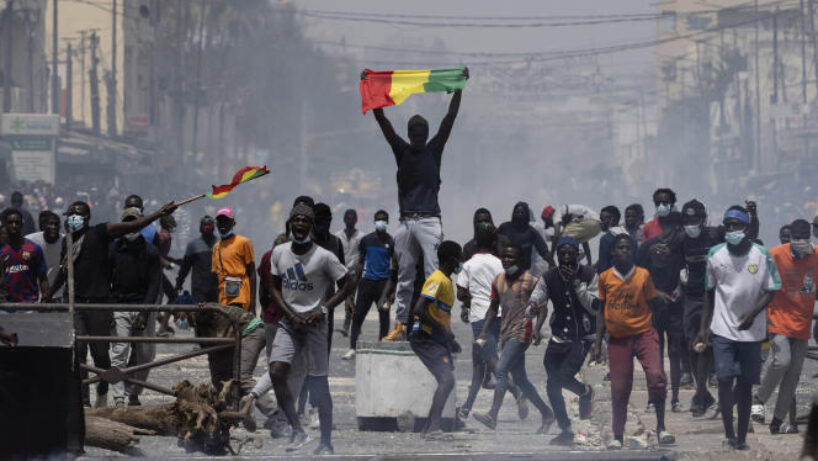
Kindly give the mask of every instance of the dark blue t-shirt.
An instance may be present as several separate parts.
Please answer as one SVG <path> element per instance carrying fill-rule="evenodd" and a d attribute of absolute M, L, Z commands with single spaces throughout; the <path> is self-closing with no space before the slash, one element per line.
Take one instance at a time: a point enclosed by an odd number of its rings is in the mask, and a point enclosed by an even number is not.
<path fill-rule="evenodd" d="M 391 271 L 391 261 L 394 250 L 394 239 L 387 233 L 383 233 L 383 238 L 376 232 L 372 232 L 361 239 L 359 246 L 359 251 L 364 257 L 363 279 L 377 281 L 389 279 Z"/>

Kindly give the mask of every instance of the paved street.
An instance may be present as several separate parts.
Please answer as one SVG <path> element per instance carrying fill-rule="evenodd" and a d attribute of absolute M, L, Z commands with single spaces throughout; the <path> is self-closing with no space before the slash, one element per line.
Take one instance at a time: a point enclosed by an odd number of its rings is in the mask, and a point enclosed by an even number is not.
<path fill-rule="evenodd" d="M 348 349 L 348 340 L 336 334 L 333 342 L 330 383 L 333 396 L 335 429 L 333 439 L 337 459 L 364 459 L 397 460 L 414 459 L 418 453 L 431 460 L 465 459 L 478 460 L 517 459 L 659 459 L 663 458 L 726 460 L 735 458 L 735 453 L 721 452 L 722 431 L 721 420 L 693 419 L 688 412 L 680 414 L 667 413 L 667 428 L 677 436 L 676 446 L 660 449 L 655 446 L 653 415 L 644 412 L 647 400 L 644 378 L 637 363 L 634 388 L 626 432 L 626 449 L 618 452 L 604 451 L 604 443 L 610 436 L 610 397 L 608 383 L 603 380 L 607 368 L 599 366 L 585 367 L 582 379 L 594 385 L 596 392 L 594 416 L 590 421 L 576 421 L 577 399 L 572 395 L 566 396 L 578 443 L 573 450 L 548 446 L 548 441 L 558 433 L 555 423 L 549 435 L 533 435 L 540 421 L 534 407 L 527 421 L 519 421 L 513 400 L 508 396 L 500 415 L 497 430 L 492 432 L 470 417 L 465 431 L 454 433 L 452 442 L 424 442 L 417 434 L 393 432 L 362 432 L 357 429 L 355 414 L 354 361 L 343 361 L 339 358 Z M 317 431 L 311 431 L 314 441 L 294 454 L 285 451 L 286 439 L 271 439 L 269 432 L 261 428 L 253 434 L 237 427 L 233 432 L 233 446 L 253 438 L 241 448 L 241 457 L 273 459 L 309 459 L 317 441 Z M 802 435 L 771 436 L 766 426 L 755 425 L 755 433 L 750 435 L 748 442 L 754 451 L 742 455 L 742 459 L 796 459 L 802 442 Z M 153 370 L 150 378 L 168 387 L 182 378 L 198 382 L 208 379 L 206 358 L 198 358 Z M 201 453 L 187 453 L 178 445 L 175 437 L 147 437 L 142 438 L 138 446 L 144 455 L 151 458 L 181 458 L 202 457 Z M 545 400 L 545 374 L 542 364 L 544 346 L 530 348 L 527 357 L 527 370 L 531 380 Z M 808 360 L 798 390 L 799 414 L 807 412 L 810 394 L 818 388 L 812 376 L 818 373 L 818 363 Z M 466 396 L 471 370 L 467 352 L 456 358 L 457 395 L 460 401 Z M 471 333 L 467 326 L 458 320 L 454 325 L 455 332 L 464 348 L 468 352 Z M 377 318 L 371 314 L 363 328 L 362 341 L 376 340 Z M 473 411 L 486 411 L 490 405 L 491 391 L 481 390 Z M 147 392 L 142 399 L 144 404 L 171 402 L 169 397 Z M 160 346 L 159 358 L 176 351 L 188 350 L 191 346 Z M 100 449 L 88 448 L 86 459 L 114 454 Z M 682 389 L 681 401 L 687 406 L 692 395 L 692 389 Z M 261 360 L 255 374 L 266 371 Z M 343 320 L 338 313 L 338 325 Z"/>

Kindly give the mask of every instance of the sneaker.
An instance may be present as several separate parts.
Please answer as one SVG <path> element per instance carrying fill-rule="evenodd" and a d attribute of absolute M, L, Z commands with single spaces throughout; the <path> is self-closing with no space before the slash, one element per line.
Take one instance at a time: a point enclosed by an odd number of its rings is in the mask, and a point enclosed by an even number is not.
<path fill-rule="evenodd" d="M 684 408 L 681 403 L 677 400 L 673 400 L 672 403 L 671 411 L 675 413 L 680 413 L 684 412 Z"/>
<path fill-rule="evenodd" d="M 720 406 L 718 402 L 715 402 L 714 404 L 709 407 L 706 411 L 704 415 L 705 418 L 712 419 L 719 419 L 721 415 L 721 411 Z"/>
<path fill-rule="evenodd" d="M 521 394 L 520 397 L 517 401 L 518 416 L 520 420 L 525 420 L 529 413 L 529 411 L 526 398 Z"/>
<path fill-rule="evenodd" d="M 645 413 L 654 413 L 655 411 L 655 406 L 653 402 L 649 402 L 645 410 Z"/>
<path fill-rule="evenodd" d="M 129 397 L 128 406 L 141 406 L 141 403 L 138 396 L 136 395 L 130 395 Z"/>
<path fill-rule="evenodd" d="M 174 329 L 168 326 L 166 329 L 162 331 L 157 333 L 156 336 L 161 337 L 167 338 L 168 337 L 175 336 L 175 332 Z"/>
<path fill-rule="evenodd" d="M 552 439 L 549 443 L 549 445 L 556 446 L 572 446 L 574 443 L 574 434 L 570 431 L 563 431 L 556 437 Z"/>
<path fill-rule="evenodd" d="M 773 417 L 773 418 L 769 426 L 770 433 L 773 435 L 777 435 L 782 433 L 781 430 L 782 422 L 780 419 Z"/>
<path fill-rule="evenodd" d="M 731 451 L 736 449 L 738 444 L 737 443 L 735 439 L 728 438 L 722 442 L 722 449 L 726 451 Z"/>
<path fill-rule="evenodd" d="M 676 442 L 675 436 L 665 430 L 661 430 L 658 435 L 657 440 L 660 445 L 670 445 Z"/>
<path fill-rule="evenodd" d="M 738 442 L 736 445 L 735 449 L 739 451 L 746 451 L 750 450 L 750 446 L 745 442 Z"/>
<path fill-rule="evenodd" d="M 126 406 L 125 402 L 123 398 L 116 398 L 114 401 L 114 407 L 117 408 L 123 408 Z"/>
<path fill-rule="evenodd" d="M 477 421 L 483 424 L 487 427 L 492 430 L 496 429 L 496 419 L 491 416 L 492 415 L 480 413 L 476 413 L 472 415 Z"/>
<path fill-rule="evenodd" d="M 763 404 L 753 404 L 751 407 L 751 418 L 753 422 L 760 424 L 765 424 L 765 408 Z"/>
<path fill-rule="evenodd" d="M 460 420 L 467 420 L 470 413 L 470 409 L 465 407 L 460 407 L 458 410 L 457 414 L 457 418 Z"/>
<path fill-rule="evenodd" d="M 310 441 L 310 436 L 302 430 L 294 430 L 290 437 L 290 442 L 286 449 L 287 452 L 295 451 L 299 449 L 305 445 Z"/>
<path fill-rule="evenodd" d="M 683 372 L 681 375 L 680 380 L 680 386 L 685 387 L 687 387 L 693 385 L 693 379 L 691 373 L 687 372 Z"/>
<path fill-rule="evenodd" d="M 593 408 L 593 403 L 594 391 L 592 386 L 586 385 L 587 388 L 586 393 L 579 397 L 579 416 L 581 420 L 585 420 L 590 419 L 592 414 Z"/>
<path fill-rule="evenodd" d="M 356 352 L 354 349 L 350 349 L 349 351 L 342 356 L 342 360 L 350 360 L 354 358 L 356 354 Z"/>
<path fill-rule="evenodd" d="M 321 442 L 314 451 L 313 454 L 316 455 L 330 455 L 334 454 L 334 449 L 332 445 L 327 443 Z"/>
<path fill-rule="evenodd" d="M 347 329 L 339 328 L 340 329 L 335 329 L 336 332 L 340 334 L 344 337 L 348 337 L 349 332 L 348 331 Z M 320 446 L 319 447 L 320 449 Z"/>
<path fill-rule="evenodd" d="M 97 398 L 94 407 L 97 408 L 106 408 L 107 406 L 107 393 L 103 393 L 105 394 L 97 394 Z"/>
<path fill-rule="evenodd" d="M 615 438 L 613 438 L 607 442 L 606 447 L 609 450 L 618 450 L 622 449 L 623 445 L 622 442 Z"/>
<path fill-rule="evenodd" d="M 610 372 L 609 372 L 604 376 L 603 381 L 610 381 Z M 620 449 L 621 447 L 621 442 L 620 444 Z"/>
<path fill-rule="evenodd" d="M 384 341 L 402 341 L 406 340 L 406 333 L 403 328 L 403 324 L 399 322 L 396 322 L 394 329 L 386 336 L 381 339 Z"/>
<path fill-rule="evenodd" d="M 779 434 L 797 434 L 799 433 L 798 426 L 793 424 L 793 425 L 788 424 L 790 423 L 784 422 L 781 426 L 779 430 Z"/>
<path fill-rule="evenodd" d="M 547 406 L 548 412 L 542 418 L 542 422 L 540 428 L 536 432 L 536 434 L 547 434 L 555 420 L 554 414 Z"/>

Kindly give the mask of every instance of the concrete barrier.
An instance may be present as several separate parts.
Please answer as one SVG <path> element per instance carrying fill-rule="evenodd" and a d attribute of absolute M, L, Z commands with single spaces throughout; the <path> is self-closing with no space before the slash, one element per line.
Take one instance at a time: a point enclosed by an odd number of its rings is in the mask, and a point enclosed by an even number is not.
<path fill-rule="evenodd" d="M 412 351 L 408 342 L 378 342 L 372 343 L 358 342 L 356 357 L 356 414 L 360 430 L 386 431 L 419 431 L 423 429 L 437 384 L 433 376 Z M 453 389 L 443 410 L 442 429 L 451 430 L 454 426 L 456 407 L 455 403 L 456 397 Z"/>

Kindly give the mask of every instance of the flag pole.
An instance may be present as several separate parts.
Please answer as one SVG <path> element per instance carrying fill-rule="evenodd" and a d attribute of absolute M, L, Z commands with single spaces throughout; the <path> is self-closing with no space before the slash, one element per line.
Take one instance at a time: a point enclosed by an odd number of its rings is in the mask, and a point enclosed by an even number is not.
<path fill-rule="evenodd" d="M 176 203 L 175 204 L 177 207 L 182 206 L 200 199 L 204 198 L 208 195 L 206 194 L 202 194 L 194 196 L 193 196 Z"/>

